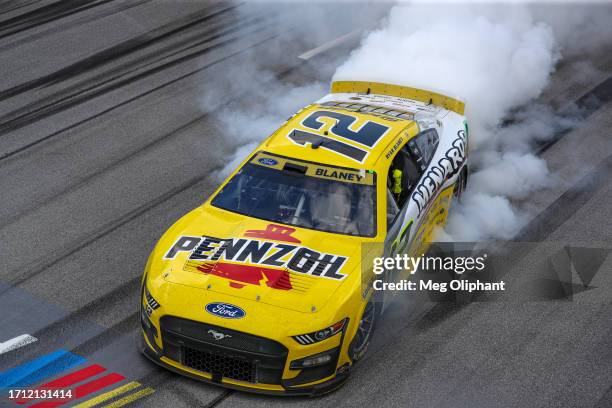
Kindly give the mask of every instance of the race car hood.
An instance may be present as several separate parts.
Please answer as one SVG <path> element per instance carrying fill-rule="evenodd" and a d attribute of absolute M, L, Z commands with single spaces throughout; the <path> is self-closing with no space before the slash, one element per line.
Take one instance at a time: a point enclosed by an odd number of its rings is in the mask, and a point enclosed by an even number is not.
<path fill-rule="evenodd" d="M 352 273 L 358 273 L 360 238 L 291 227 L 251 218 L 206 205 L 195 210 L 183 217 L 162 237 L 155 251 L 159 267 L 151 266 L 168 282 L 206 289 L 211 301 L 215 301 L 213 294 L 218 293 L 256 301 L 300 312 L 311 313 L 323 308 L 341 285 L 349 280 Z"/>

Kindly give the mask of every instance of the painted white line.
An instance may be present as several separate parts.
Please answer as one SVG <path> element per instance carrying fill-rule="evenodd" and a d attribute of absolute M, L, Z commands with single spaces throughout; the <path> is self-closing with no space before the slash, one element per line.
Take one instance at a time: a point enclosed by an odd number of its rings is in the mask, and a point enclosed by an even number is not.
<path fill-rule="evenodd" d="M 32 343 L 36 342 L 38 339 L 28 334 L 24 334 L 16 337 L 0 344 L 0 355 L 8 352 L 22 347 Z"/>
<path fill-rule="evenodd" d="M 317 55 L 342 44 L 349 41 L 359 37 L 362 33 L 364 29 L 357 29 L 333 40 L 317 47 L 308 51 L 307 51 L 297 57 L 303 60 L 307 60 Z"/>

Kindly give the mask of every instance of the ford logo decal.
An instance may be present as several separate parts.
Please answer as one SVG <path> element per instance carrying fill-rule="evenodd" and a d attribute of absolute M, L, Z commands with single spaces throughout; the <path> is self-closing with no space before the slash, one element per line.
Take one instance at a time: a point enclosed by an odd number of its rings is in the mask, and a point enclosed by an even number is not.
<path fill-rule="evenodd" d="M 278 163 L 277 161 L 271 158 L 261 158 L 257 160 L 259 161 L 258 162 L 264 165 L 273 166 L 277 165 Z"/>
<path fill-rule="evenodd" d="M 237 306 L 231 304 L 223 303 L 216 303 L 210 303 L 206 305 L 206 311 L 209 313 L 222 318 L 232 319 L 236 319 L 243 318 L 246 314 L 244 310 Z"/>

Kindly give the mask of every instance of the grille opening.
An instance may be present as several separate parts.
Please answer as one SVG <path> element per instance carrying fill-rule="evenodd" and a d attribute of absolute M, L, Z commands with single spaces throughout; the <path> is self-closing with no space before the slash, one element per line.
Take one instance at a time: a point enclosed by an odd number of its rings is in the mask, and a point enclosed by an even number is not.
<path fill-rule="evenodd" d="M 194 349 L 186 347 L 183 349 L 184 365 L 194 369 L 212 374 L 214 378 L 225 377 L 241 381 L 255 383 L 255 368 L 252 362 L 227 356 Z"/>

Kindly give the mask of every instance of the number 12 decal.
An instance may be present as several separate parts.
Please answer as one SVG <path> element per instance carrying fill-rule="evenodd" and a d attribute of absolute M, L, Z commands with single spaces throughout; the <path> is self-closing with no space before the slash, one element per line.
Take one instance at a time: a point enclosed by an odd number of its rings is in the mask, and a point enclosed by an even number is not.
<path fill-rule="evenodd" d="M 335 119 L 336 123 L 330 129 L 332 135 L 347 139 L 362 145 L 368 148 L 373 148 L 376 144 L 389 129 L 389 127 L 383 125 L 372 121 L 366 121 L 357 131 L 349 128 L 357 119 L 357 117 L 331 111 L 316 111 L 303 120 L 301 124 L 306 128 L 319 131 L 326 123 L 319 121 L 319 118 L 328 118 Z M 289 133 L 288 137 L 297 144 L 304 145 L 308 143 L 314 144 L 348 157 L 357 161 L 362 162 L 369 152 L 369 150 L 360 148 L 347 143 L 317 134 L 295 129 Z"/>

